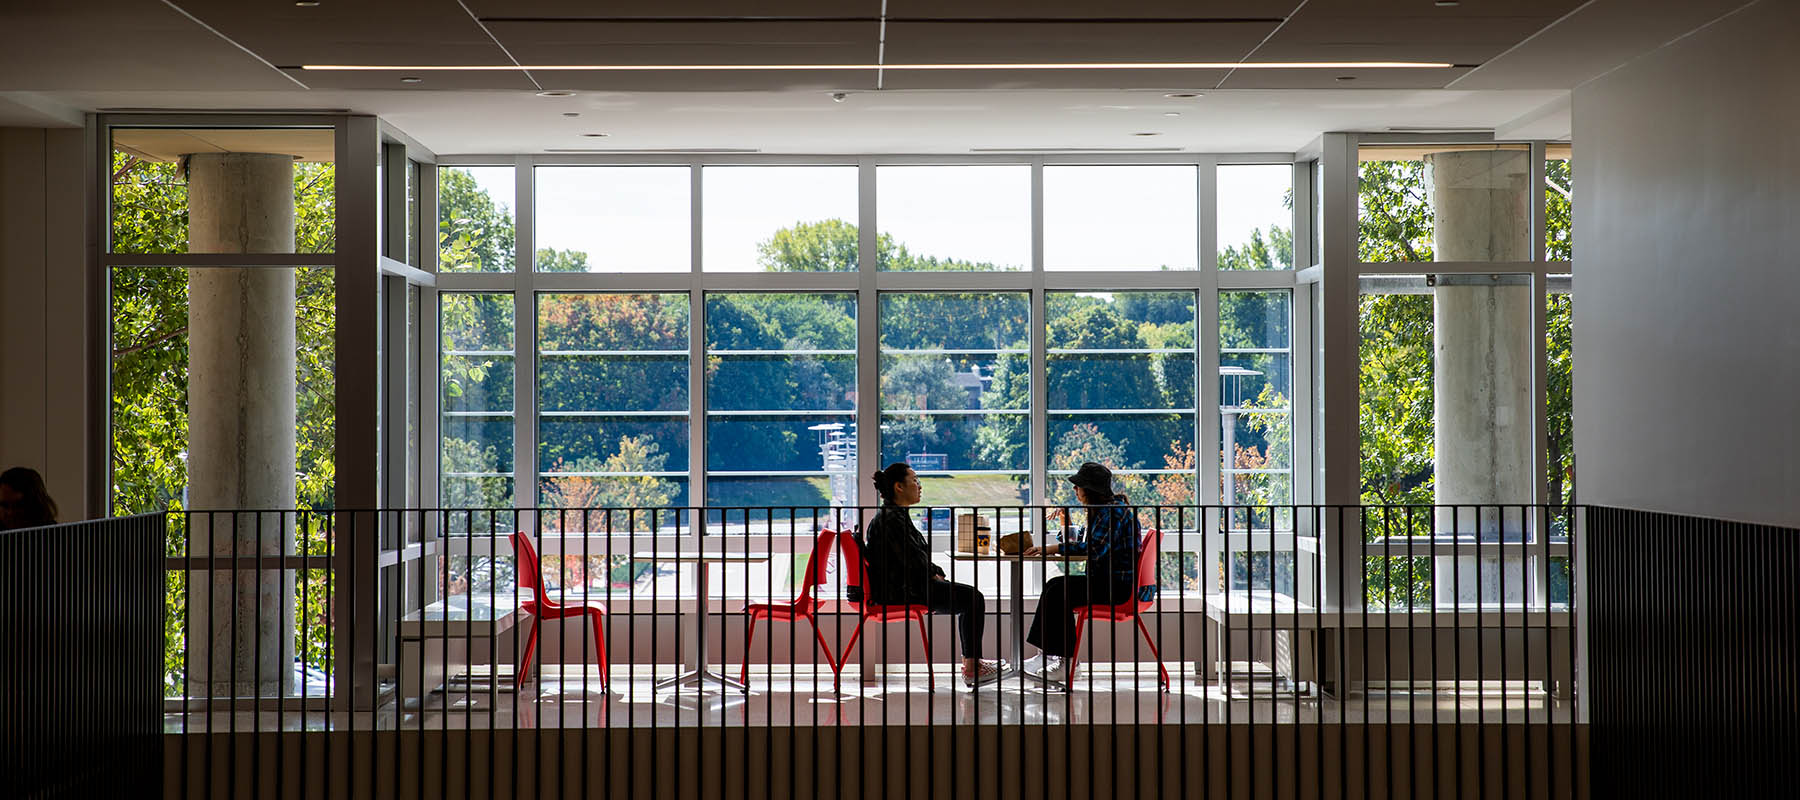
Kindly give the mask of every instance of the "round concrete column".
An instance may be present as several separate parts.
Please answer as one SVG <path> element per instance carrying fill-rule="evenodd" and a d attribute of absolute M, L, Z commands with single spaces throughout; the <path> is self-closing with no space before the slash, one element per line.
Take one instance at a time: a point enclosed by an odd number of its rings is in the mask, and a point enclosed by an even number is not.
<path fill-rule="evenodd" d="M 295 276 L 290 268 L 211 268 L 189 270 L 189 397 L 188 504 L 193 510 L 234 509 L 264 512 L 197 518 L 191 532 L 195 555 L 242 556 L 291 554 L 292 521 L 268 511 L 295 507 L 296 429 Z M 217 571 L 189 587 L 208 586 L 206 593 L 189 592 L 189 677 L 216 695 L 273 695 L 292 671 L 293 579 L 285 571 Z M 254 153 L 208 153 L 189 156 L 189 253 L 293 253 L 295 216 L 292 156 Z"/>
<path fill-rule="evenodd" d="M 1531 288 L 1529 275 L 1440 275 L 1434 293 L 1434 365 L 1436 500 L 1438 504 L 1497 505 L 1532 503 L 1533 441 Z M 1439 261 L 1530 261 L 1529 153 L 1520 149 L 1430 153 L 1426 159 L 1433 194 L 1435 259 Z M 1437 558 L 1436 598 L 1445 604 L 1454 596 L 1463 603 L 1500 600 L 1501 560 L 1493 558 L 1456 557 L 1457 578 L 1450 579 L 1451 558 Z M 1439 531 L 1516 540 L 1524 524 L 1518 511 L 1439 511 Z M 1507 558 L 1504 584 L 1509 601 L 1523 596 L 1523 571 L 1516 558 Z"/>

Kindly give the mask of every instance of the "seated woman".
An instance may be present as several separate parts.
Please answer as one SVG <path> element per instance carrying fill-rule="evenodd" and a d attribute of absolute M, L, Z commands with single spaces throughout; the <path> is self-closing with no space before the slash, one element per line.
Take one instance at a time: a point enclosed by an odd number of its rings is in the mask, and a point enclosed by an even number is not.
<path fill-rule="evenodd" d="M 1062 684 L 1068 681 L 1068 657 L 1073 655 L 1076 634 L 1074 610 L 1080 606 L 1117 604 L 1131 598 L 1136 590 L 1136 556 L 1141 537 L 1140 525 L 1126 498 L 1112 491 L 1111 473 L 1105 466 L 1088 461 L 1069 479 L 1074 485 L 1077 500 L 1086 507 L 1089 523 L 1086 529 L 1068 528 L 1067 542 L 1026 549 L 1026 556 L 1065 554 L 1087 556 L 1085 575 L 1062 575 L 1046 582 L 1027 641 L 1043 653 L 1026 661 L 1025 673 Z"/>
<path fill-rule="evenodd" d="M 973 586 L 948 581 L 942 569 L 932 563 L 928 544 L 905 509 L 919 503 L 923 492 L 915 472 L 906 464 L 897 462 L 874 474 L 873 481 L 882 498 L 882 506 L 866 528 L 863 541 L 868 579 L 866 602 L 881 605 L 926 604 L 932 612 L 956 614 L 963 655 L 962 672 L 965 684 L 972 688 L 1001 679 L 1005 670 L 995 661 L 980 659 L 985 613 L 985 597 Z"/>

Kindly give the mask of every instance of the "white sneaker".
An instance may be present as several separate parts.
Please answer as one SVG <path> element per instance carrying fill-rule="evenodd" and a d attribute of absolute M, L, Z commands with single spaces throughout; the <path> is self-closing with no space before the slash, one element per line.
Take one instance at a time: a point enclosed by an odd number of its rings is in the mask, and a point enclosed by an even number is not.
<path fill-rule="evenodd" d="M 1051 657 L 1041 654 L 1024 660 L 1021 666 L 1021 670 L 1024 674 L 1035 677 L 1040 676 L 1044 670 L 1046 660 Z"/>
<path fill-rule="evenodd" d="M 979 660 L 974 674 L 964 674 L 963 679 L 966 686 L 971 689 L 1000 680 L 1010 672 L 1010 668 L 1001 662 L 989 660 Z"/>
<path fill-rule="evenodd" d="M 1068 659 L 1054 656 L 1045 656 L 1046 663 L 1042 671 L 1037 676 L 1044 681 L 1062 684 L 1067 683 L 1069 670 L 1068 665 Z"/>

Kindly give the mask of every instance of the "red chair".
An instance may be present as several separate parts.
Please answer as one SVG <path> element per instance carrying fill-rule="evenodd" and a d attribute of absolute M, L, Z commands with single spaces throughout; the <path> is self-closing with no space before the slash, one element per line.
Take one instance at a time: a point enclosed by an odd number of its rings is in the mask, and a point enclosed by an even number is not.
<path fill-rule="evenodd" d="M 1157 567 L 1161 533 L 1156 529 L 1149 529 L 1145 534 L 1138 557 L 1136 573 L 1138 592 L 1126 602 L 1111 606 L 1083 606 L 1075 610 L 1076 634 L 1073 653 L 1070 658 L 1065 691 L 1073 686 L 1085 628 L 1090 619 L 1111 622 L 1135 621 L 1137 627 L 1158 663 L 1162 692 L 1170 691 L 1170 680 L 1155 643 L 1140 615 L 1151 609 L 1155 602 L 1154 588 L 1159 585 Z"/>
<path fill-rule="evenodd" d="M 745 613 L 749 615 L 749 625 L 746 633 L 744 662 L 740 672 L 739 682 L 746 682 L 750 655 L 758 619 L 786 621 L 807 620 L 812 626 L 819 651 L 824 654 L 835 676 L 840 668 L 833 655 L 831 648 L 822 635 L 816 615 L 818 604 L 814 596 L 814 588 L 826 581 L 826 563 L 830 556 L 830 550 L 838 533 L 829 529 L 820 531 L 806 567 L 799 594 L 792 603 L 753 603 L 745 605 Z"/>
<path fill-rule="evenodd" d="M 868 602 L 870 594 L 866 581 L 866 571 L 860 542 L 852 534 L 846 533 L 838 537 L 846 587 L 857 587 L 861 599 L 849 601 L 859 612 L 858 622 L 840 657 L 839 664 L 846 664 L 867 622 L 885 623 L 911 620 L 916 621 L 928 662 L 930 651 L 930 637 L 925 618 L 930 608 L 925 604 L 879 605 Z M 935 677 L 928 669 L 928 688 L 935 693 Z M 841 682 L 841 669 L 838 677 Z"/>
<path fill-rule="evenodd" d="M 521 602 L 521 609 L 532 616 L 531 627 L 523 657 L 517 666 L 515 688 L 521 687 L 530 676 L 533 657 L 537 648 L 541 620 L 583 616 L 591 619 L 602 689 L 607 690 L 609 665 L 607 660 L 603 621 L 607 610 L 603 603 L 587 602 L 568 604 L 552 600 L 546 595 L 541 578 L 541 561 L 531 538 L 523 532 L 514 532 L 511 539 L 517 561 L 516 570 L 519 587 L 532 589 L 535 598 Z"/>

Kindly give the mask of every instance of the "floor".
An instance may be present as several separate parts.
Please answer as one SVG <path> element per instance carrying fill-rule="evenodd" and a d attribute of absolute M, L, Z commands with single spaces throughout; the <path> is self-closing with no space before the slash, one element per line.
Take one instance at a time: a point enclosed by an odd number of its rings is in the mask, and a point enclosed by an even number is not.
<path fill-rule="evenodd" d="M 1443 683 L 1433 687 L 1372 689 L 1343 700 L 1321 699 L 1308 688 L 1262 678 L 1233 680 L 1228 688 L 1190 671 L 1171 671 L 1171 692 L 1159 692 L 1155 665 L 1103 664 L 1083 671 L 1068 694 L 1019 675 L 974 690 L 966 689 L 950 664 L 937 667 L 933 693 L 922 664 L 861 680 L 855 666 L 848 667 L 837 689 L 828 670 L 791 672 L 781 667 L 751 670 L 749 694 L 710 687 L 702 694 L 691 685 L 658 689 L 653 684 L 672 672 L 645 668 L 613 670 L 608 690 L 602 690 L 596 669 L 549 667 L 517 693 L 508 674 L 496 686 L 480 672 L 406 708 L 387 701 L 379 711 L 356 713 L 293 710 L 252 712 L 243 708 L 165 713 L 165 733 L 212 731 L 358 729 L 402 730 L 649 727 L 653 728 L 969 725 L 1091 725 L 1361 723 L 1407 722 L 1568 723 L 1572 705 L 1519 682 Z"/>

